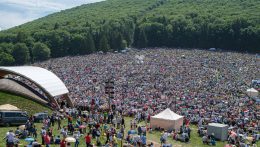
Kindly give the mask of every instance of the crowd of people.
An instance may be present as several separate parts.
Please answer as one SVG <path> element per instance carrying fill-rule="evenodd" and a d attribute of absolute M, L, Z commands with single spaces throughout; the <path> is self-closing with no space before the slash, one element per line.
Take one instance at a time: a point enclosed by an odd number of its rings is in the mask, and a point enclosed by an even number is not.
<path fill-rule="evenodd" d="M 201 50 L 194 49 L 190 50 L 176 49 L 148 49 L 138 50 L 132 49 L 122 53 L 98 53 L 84 56 L 64 57 L 33 64 L 50 70 L 56 74 L 63 81 L 70 91 L 69 95 L 78 108 L 86 110 L 92 110 L 96 108 L 102 108 L 107 109 L 108 96 L 105 92 L 106 81 L 109 79 L 114 81 L 114 97 L 111 104 L 117 111 L 129 116 L 136 116 L 137 120 L 144 118 L 149 120 L 150 116 L 158 113 L 166 108 L 170 108 L 179 114 L 185 116 L 185 124 L 194 123 L 201 127 L 210 122 L 224 123 L 232 127 L 231 132 L 235 132 L 244 136 L 257 136 L 260 124 L 260 110 L 257 111 L 255 102 L 245 94 L 246 89 L 250 87 L 251 81 L 259 78 L 259 72 L 260 66 L 258 56 L 252 54 L 229 52 L 225 52 Z M 229 143 L 236 144 L 242 143 L 242 139 L 236 139 Z M 260 138 L 254 137 L 255 140 Z"/>
<path fill-rule="evenodd" d="M 28 144 L 22 146 L 29 147 L 39 147 L 44 146 L 49 147 L 52 145 L 63 147 L 67 147 L 76 146 L 74 147 L 83 146 L 92 147 L 94 146 L 115 147 L 119 146 L 119 141 L 122 140 L 121 144 L 122 143 L 126 146 L 132 145 L 137 146 L 146 146 L 146 126 L 137 126 L 137 119 L 133 118 L 131 122 L 129 130 L 125 133 L 125 128 L 126 126 L 124 116 L 116 110 L 112 110 L 108 112 L 100 109 L 86 112 L 87 111 L 75 111 L 69 108 L 64 107 L 65 111 L 61 112 L 55 111 L 52 114 L 45 117 L 41 120 L 41 129 L 39 130 L 35 127 L 36 119 L 32 116 L 29 118 L 25 125 L 19 126 L 15 132 L 12 130 L 6 133 L 6 137 L 5 138 L 7 147 L 12 147 L 21 145 L 19 140 L 25 140 Z M 83 137 L 84 142 L 81 142 Z"/>

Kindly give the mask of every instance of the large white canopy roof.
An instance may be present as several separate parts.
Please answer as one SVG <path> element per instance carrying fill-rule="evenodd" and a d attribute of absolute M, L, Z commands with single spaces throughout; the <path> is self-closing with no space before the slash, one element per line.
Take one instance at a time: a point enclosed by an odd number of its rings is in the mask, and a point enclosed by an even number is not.
<path fill-rule="evenodd" d="M 168 108 L 158 114 L 154 116 L 151 117 L 154 118 L 169 120 L 177 120 L 183 117 L 184 116 L 181 116 L 175 113 Z"/>
<path fill-rule="evenodd" d="M 45 69 L 39 67 L 31 66 L 16 66 L 12 67 L 0 67 L 0 71 L 2 71 L 6 73 L 7 74 L 13 74 L 21 76 L 29 80 L 34 83 L 41 88 L 51 96 L 53 97 L 65 94 L 69 92 L 64 83 L 53 73 Z"/>

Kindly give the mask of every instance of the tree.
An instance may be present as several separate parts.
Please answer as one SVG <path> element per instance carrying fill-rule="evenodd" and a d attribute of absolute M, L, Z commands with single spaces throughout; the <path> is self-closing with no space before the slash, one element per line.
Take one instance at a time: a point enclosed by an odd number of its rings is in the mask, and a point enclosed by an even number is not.
<path fill-rule="evenodd" d="M 69 50 L 69 54 L 74 55 L 80 54 L 84 54 L 85 53 L 85 49 L 84 47 L 86 43 L 84 40 L 84 37 L 82 35 L 78 34 L 74 35 L 73 35 L 71 39 L 71 42 Z"/>
<path fill-rule="evenodd" d="M 16 45 L 15 43 L 14 49 L 12 54 L 15 60 L 16 65 L 17 64 L 21 64 L 21 65 L 29 62 L 30 58 L 29 50 L 25 43 L 17 43 Z"/>
<path fill-rule="evenodd" d="M 46 43 L 50 48 L 51 50 L 51 57 L 61 57 L 67 55 L 69 43 L 70 41 L 70 35 L 67 31 L 61 30 L 54 30 L 56 31 L 52 31 L 45 36 L 44 38 L 47 40 Z"/>
<path fill-rule="evenodd" d="M 55 30 L 59 29 L 60 26 L 59 23 L 55 23 L 54 27 L 54 31 Z"/>
<path fill-rule="evenodd" d="M 125 49 L 126 45 L 125 44 L 126 42 L 123 38 L 121 33 L 119 33 L 117 37 L 118 46 L 117 49 L 119 51 Z M 124 42 L 125 42 L 125 43 L 124 44 Z"/>
<path fill-rule="evenodd" d="M 7 53 L 1 52 L 0 50 L 0 65 L 7 66 L 12 65 L 15 61 L 12 55 L 11 55 Z"/>
<path fill-rule="evenodd" d="M 143 28 L 136 28 L 135 33 L 134 44 L 136 47 L 143 48 L 147 46 L 147 41 L 148 43 L 147 38 L 145 32 Z"/>
<path fill-rule="evenodd" d="M 127 42 L 128 41 L 124 40 L 122 42 L 122 47 L 124 50 L 127 46 Z"/>
<path fill-rule="evenodd" d="M 47 45 L 43 43 L 38 42 L 34 44 L 32 51 L 33 56 L 34 60 L 38 60 L 36 61 L 40 60 L 38 61 L 47 60 L 50 56 L 50 50 Z"/>
<path fill-rule="evenodd" d="M 17 44 L 19 42 L 25 42 L 25 41 L 28 37 L 28 33 L 27 35 L 24 31 L 21 31 L 17 33 L 16 40 Z"/>
<path fill-rule="evenodd" d="M 12 43 L 1 43 L 0 46 L 0 50 L 1 48 L 0 52 L 4 52 L 10 54 L 12 53 L 14 46 Z"/>
<path fill-rule="evenodd" d="M 109 46 L 108 41 L 105 35 L 102 35 L 101 39 L 100 40 L 100 45 L 99 45 L 101 50 L 105 52 L 107 52 L 108 51 L 110 47 Z"/>
<path fill-rule="evenodd" d="M 95 44 L 92 34 L 88 33 L 86 37 L 86 45 L 87 53 L 91 53 L 95 51 Z"/>

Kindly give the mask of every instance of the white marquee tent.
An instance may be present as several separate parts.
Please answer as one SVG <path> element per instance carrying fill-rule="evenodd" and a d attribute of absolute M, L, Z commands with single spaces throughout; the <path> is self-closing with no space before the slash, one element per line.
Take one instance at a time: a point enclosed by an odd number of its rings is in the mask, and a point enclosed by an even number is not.
<path fill-rule="evenodd" d="M 258 95 L 258 91 L 256 89 L 252 88 L 248 89 L 247 90 L 247 95 L 251 97 L 257 97 Z"/>
<path fill-rule="evenodd" d="M 159 128 L 157 127 L 163 128 L 168 130 L 172 129 L 179 130 L 180 128 L 183 124 L 183 116 L 181 116 L 175 113 L 168 108 L 156 115 L 151 117 L 151 127 L 154 128 Z"/>

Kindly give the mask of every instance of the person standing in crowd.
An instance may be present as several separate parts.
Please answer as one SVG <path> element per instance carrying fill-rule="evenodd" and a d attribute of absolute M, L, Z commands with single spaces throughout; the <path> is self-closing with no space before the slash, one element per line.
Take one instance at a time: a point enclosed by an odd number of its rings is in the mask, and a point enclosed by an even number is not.
<path fill-rule="evenodd" d="M 45 136 L 44 134 L 44 139 L 46 147 L 50 147 L 51 141 L 51 139 L 48 133 L 47 132 Z"/>
<path fill-rule="evenodd" d="M 42 145 L 45 145 L 44 137 L 47 133 L 47 132 L 43 126 L 41 130 L 41 131 Z"/>
<path fill-rule="evenodd" d="M 125 129 L 125 120 L 123 116 L 122 118 L 121 125 L 124 126 Z"/>
<path fill-rule="evenodd" d="M 50 122 L 52 126 L 53 128 L 55 123 L 55 118 L 53 114 L 50 119 Z"/>
<path fill-rule="evenodd" d="M 79 141 L 80 139 L 80 132 L 78 130 L 76 134 L 75 133 L 73 137 L 76 139 L 75 146 L 76 147 L 78 147 L 80 143 Z"/>
<path fill-rule="evenodd" d="M 58 128 L 59 131 L 61 128 L 61 117 L 59 115 L 57 118 Z"/>
<path fill-rule="evenodd" d="M 87 147 L 91 147 L 91 137 L 89 132 L 86 137 L 85 135 L 85 139 L 86 145 Z"/>
<path fill-rule="evenodd" d="M 37 129 L 35 125 L 32 127 L 32 136 L 35 138 L 37 138 Z"/>

